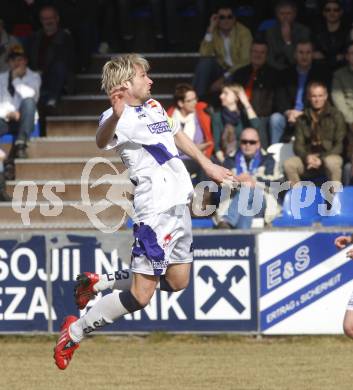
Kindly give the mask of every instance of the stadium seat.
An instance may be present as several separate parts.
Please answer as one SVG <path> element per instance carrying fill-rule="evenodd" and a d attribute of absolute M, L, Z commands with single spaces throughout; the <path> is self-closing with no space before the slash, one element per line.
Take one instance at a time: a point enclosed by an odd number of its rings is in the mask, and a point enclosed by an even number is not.
<path fill-rule="evenodd" d="M 324 226 L 353 226 L 353 186 L 349 186 L 347 187 L 343 187 L 343 191 L 335 194 L 332 207 L 330 211 L 332 215 L 324 216 L 321 219 L 321 224 Z"/>
<path fill-rule="evenodd" d="M 318 206 L 325 202 L 320 192 L 320 188 L 313 186 L 303 186 L 301 187 L 296 187 L 288 191 L 285 196 L 284 199 L 282 211 L 282 215 L 272 221 L 272 226 L 277 227 L 293 227 L 310 226 L 314 223 L 319 222 L 321 218 L 318 212 Z M 305 200 L 307 196 L 309 205 L 305 207 Z M 302 209 L 298 202 L 302 202 Z"/>
<path fill-rule="evenodd" d="M 202 229 L 213 228 L 214 226 L 213 222 L 211 218 L 192 218 L 192 228 L 195 229 Z"/>
<path fill-rule="evenodd" d="M 257 31 L 262 32 L 263 32 L 275 26 L 277 22 L 276 19 L 272 18 L 274 19 L 267 19 L 261 22 L 257 30 Z"/>
<path fill-rule="evenodd" d="M 282 173 L 283 171 L 283 167 L 284 161 L 293 156 L 294 156 L 293 145 L 292 143 L 276 143 L 271 145 L 267 148 L 267 152 L 272 154 L 275 161 L 279 163 L 279 168 Z"/>
<path fill-rule="evenodd" d="M 13 142 L 13 135 L 11 134 L 4 134 L 6 135 L 0 136 L 0 144 L 12 144 Z M 34 126 L 31 136 L 31 138 L 35 138 L 40 137 L 40 129 L 39 122 L 37 121 Z"/>

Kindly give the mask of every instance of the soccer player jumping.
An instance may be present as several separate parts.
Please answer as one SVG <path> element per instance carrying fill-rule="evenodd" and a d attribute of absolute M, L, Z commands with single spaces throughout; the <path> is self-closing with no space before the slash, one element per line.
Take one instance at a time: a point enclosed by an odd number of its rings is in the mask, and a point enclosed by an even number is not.
<path fill-rule="evenodd" d="M 352 339 L 353 339 L 353 294 L 352 294 L 348 302 L 343 323 L 343 328 L 346 335 Z M 335 243 L 335 244 L 338 249 L 342 249 L 353 243 L 353 235 L 351 236 L 340 236 L 336 238 Z M 346 256 L 352 259 L 353 259 L 353 249 L 350 249 L 346 254 Z"/>
<path fill-rule="evenodd" d="M 153 82 L 148 76 L 149 65 L 146 59 L 136 54 L 129 54 L 109 60 L 103 67 L 102 86 L 110 98 L 111 107 L 101 115 L 96 136 L 97 147 L 106 149 L 115 148 L 129 171 L 130 180 L 135 185 L 134 208 L 136 219 L 133 230 L 135 240 L 132 250 L 132 260 L 131 269 L 119 274 L 123 283 L 96 303 L 87 313 L 80 318 L 73 316 L 66 317 L 61 326 L 61 332 L 54 351 L 55 364 L 61 369 L 66 368 L 79 344 L 85 335 L 114 321 L 128 313 L 132 313 L 145 307 L 152 297 L 158 285 L 160 289 L 168 291 L 177 291 L 187 288 L 191 265 L 193 259 L 191 219 L 188 206 L 191 200 L 193 189 L 188 172 L 178 154 L 178 149 L 198 162 L 209 178 L 219 183 L 235 180 L 231 171 L 212 163 L 179 128 L 178 124 L 172 122 L 159 102 L 151 98 L 151 87 Z M 86 273 L 80 276 L 75 292 L 76 302 L 79 308 L 83 309 L 97 291 L 114 286 L 107 279 L 91 273 Z"/>

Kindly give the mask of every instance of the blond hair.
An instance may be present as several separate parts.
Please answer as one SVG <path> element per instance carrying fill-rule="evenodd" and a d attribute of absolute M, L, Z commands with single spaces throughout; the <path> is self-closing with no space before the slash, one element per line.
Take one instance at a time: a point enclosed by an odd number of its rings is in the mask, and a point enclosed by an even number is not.
<path fill-rule="evenodd" d="M 226 88 L 230 89 L 235 95 L 236 96 L 238 96 L 241 91 L 244 91 L 244 89 L 242 85 L 234 83 L 230 84 L 225 84 L 223 85 L 223 89 Z"/>
<path fill-rule="evenodd" d="M 137 54 L 132 53 L 113 58 L 109 61 L 103 66 L 101 87 L 108 95 L 112 90 L 114 88 L 120 86 L 125 82 L 132 80 L 136 73 L 135 65 L 140 66 L 146 73 L 150 67 L 148 61 L 144 58 Z"/>

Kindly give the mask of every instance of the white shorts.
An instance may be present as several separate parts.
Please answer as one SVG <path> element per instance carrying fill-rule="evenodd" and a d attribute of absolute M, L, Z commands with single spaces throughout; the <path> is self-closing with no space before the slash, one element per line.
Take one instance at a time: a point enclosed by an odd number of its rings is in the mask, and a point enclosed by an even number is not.
<path fill-rule="evenodd" d="M 134 225 L 133 230 L 135 240 L 132 250 L 132 261 L 131 268 L 133 272 L 138 273 L 157 276 L 165 274 L 169 264 L 186 263 L 191 263 L 193 260 L 193 252 L 192 229 L 190 213 L 189 209 L 187 205 L 179 205 L 167 211 L 154 216 Z"/>
<path fill-rule="evenodd" d="M 352 295 L 351 295 L 347 304 L 346 310 L 353 310 L 353 293 L 352 291 Z"/>

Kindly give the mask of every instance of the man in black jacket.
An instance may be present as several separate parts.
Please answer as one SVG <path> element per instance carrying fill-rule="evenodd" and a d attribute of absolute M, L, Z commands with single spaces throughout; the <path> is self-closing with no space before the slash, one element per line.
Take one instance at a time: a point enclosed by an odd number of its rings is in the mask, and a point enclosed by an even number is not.
<path fill-rule="evenodd" d="M 275 102 L 276 112 L 270 116 L 270 140 L 271 144 L 280 142 L 287 127 L 289 135 L 292 135 L 297 118 L 303 113 L 305 104 L 306 88 L 309 82 L 314 81 L 318 81 L 322 82 L 328 87 L 330 83 L 330 78 L 328 68 L 324 66 L 313 63 L 313 44 L 309 41 L 300 41 L 296 47 L 295 54 L 296 64 L 281 72 L 279 79 L 279 84 L 276 93 Z"/>
<path fill-rule="evenodd" d="M 41 103 L 49 107 L 55 107 L 59 99 L 65 88 L 72 89 L 75 59 L 74 54 L 74 45 L 73 40 L 69 32 L 60 28 L 59 23 L 60 18 L 57 10 L 52 6 L 44 6 L 40 11 L 40 21 L 43 28 L 36 32 L 30 37 L 28 47 L 28 55 L 30 67 L 34 70 L 42 71 Z"/>
<path fill-rule="evenodd" d="M 267 148 L 268 144 L 268 134 L 267 127 L 269 118 L 273 111 L 274 99 L 275 92 L 278 79 L 278 71 L 267 64 L 268 45 L 265 41 L 256 40 L 252 42 L 250 53 L 250 64 L 240 68 L 231 75 L 227 81 L 233 83 L 241 84 L 244 88 L 249 100 L 260 120 L 261 126 L 259 129 L 260 138 L 262 147 Z"/>

